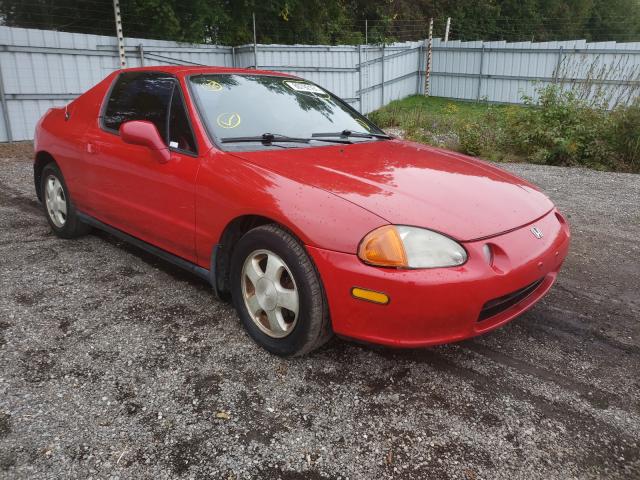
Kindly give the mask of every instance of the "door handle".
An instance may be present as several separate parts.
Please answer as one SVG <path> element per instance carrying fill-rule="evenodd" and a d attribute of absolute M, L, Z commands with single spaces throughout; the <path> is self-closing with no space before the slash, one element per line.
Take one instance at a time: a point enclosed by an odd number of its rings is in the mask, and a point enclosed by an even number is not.
<path fill-rule="evenodd" d="M 91 142 L 88 142 L 86 145 L 86 149 L 87 153 L 92 154 L 93 154 L 97 153 L 99 149 L 98 148 L 96 144 Z"/>

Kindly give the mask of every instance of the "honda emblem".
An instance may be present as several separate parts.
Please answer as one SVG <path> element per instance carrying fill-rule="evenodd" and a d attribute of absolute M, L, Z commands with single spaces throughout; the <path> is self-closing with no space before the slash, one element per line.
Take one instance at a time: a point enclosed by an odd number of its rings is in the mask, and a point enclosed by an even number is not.
<path fill-rule="evenodd" d="M 534 226 L 530 230 L 534 236 L 538 239 L 540 239 L 544 236 L 541 230 Z"/>

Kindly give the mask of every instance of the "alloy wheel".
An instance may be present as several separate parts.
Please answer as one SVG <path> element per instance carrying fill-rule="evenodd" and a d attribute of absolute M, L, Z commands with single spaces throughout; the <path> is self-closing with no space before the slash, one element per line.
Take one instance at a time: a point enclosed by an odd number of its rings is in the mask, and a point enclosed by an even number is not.
<path fill-rule="evenodd" d="M 48 214 L 54 225 L 58 228 L 63 228 L 66 222 L 67 216 L 67 204 L 63 186 L 57 177 L 51 175 L 47 177 L 45 184 L 45 201 Z"/>
<path fill-rule="evenodd" d="M 281 257 L 268 250 L 254 250 L 245 260 L 242 270 L 241 278 L 243 298 L 249 315 L 261 331 L 272 338 L 283 338 L 292 332 L 298 320 L 300 303 L 298 289 L 291 271 Z"/>

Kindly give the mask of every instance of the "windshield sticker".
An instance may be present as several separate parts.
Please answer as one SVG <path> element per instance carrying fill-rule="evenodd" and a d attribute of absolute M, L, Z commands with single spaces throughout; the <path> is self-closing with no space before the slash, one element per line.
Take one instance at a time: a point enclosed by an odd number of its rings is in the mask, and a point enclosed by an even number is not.
<path fill-rule="evenodd" d="M 217 92 L 222 90 L 222 85 L 218 82 L 214 80 L 208 80 L 202 84 L 205 89 L 211 91 Z"/>
<path fill-rule="evenodd" d="M 216 120 L 217 124 L 222 128 L 229 129 L 235 128 L 239 126 L 241 122 L 241 116 L 237 113 L 221 113 Z"/>
<path fill-rule="evenodd" d="M 284 83 L 288 86 L 295 91 L 305 93 L 311 93 L 315 94 L 326 95 L 326 92 L 321 89 L 315 85 L 308 83 L 303 82 L 285 81 Z"/>

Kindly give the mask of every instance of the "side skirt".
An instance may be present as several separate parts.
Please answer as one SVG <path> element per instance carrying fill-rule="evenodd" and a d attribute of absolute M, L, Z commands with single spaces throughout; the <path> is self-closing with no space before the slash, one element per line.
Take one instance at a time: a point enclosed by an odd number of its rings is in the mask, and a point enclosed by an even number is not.
<path fill-rule="evenodd" d="M 210 271 L 179 257 L 115 228 L 108 225 L 84 213 L 77 211 L 76 213 L 80 221 L 91 226 L 104 231 L 132 245 L 156 256 L 174 265 L 192 273 L 210 283 L 215 288 L 216 287 L 212 277 Z"/>

